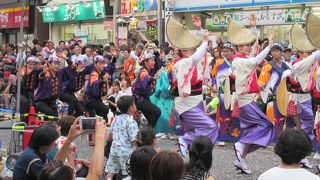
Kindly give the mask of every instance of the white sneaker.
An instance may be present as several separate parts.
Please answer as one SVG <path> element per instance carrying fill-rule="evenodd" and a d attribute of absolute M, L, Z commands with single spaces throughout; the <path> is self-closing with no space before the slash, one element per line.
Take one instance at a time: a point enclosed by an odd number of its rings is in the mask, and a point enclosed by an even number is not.
<path fill-rule="evenodd" d="M 252 173 L 250 169 L 246 164 L 244 160 L 241 161 L 241 162 L 237 160 L 234 162 L 234 166 L 236 167 L 236 170 L 241 170 L 241 173 L 246 174 L 250 174 Z"/>
<path fill-rule="evenodd" d="M 157 135 L 156 133 L 156 138 L 160 138 L 164 135 L 166 134 L 164 133 L 158 133 Z"/>
<path fill-rule="evenodd" d="M 320 156 L 319 152 L 316 152 L 313 158 L 316 160 L 320 160 Z"/>
<path fill-rule="evenodd" d="M 301 160 L 300 163 L 304 169 L 305 168 L 312 169 L 313 167 L 311 163 L 309 162 L 307 158 L 305 158 Z"/>
<path fill-rule="evenodd" d="M 219 141 L 218 144 L 218 146 L 225 146 L 225 142 L 223 141 Z"/>
<path fill-rule="evenodd" d="M 179 148 L 180 152 L 183 157 L 187 157 L 186 156 L 188 153 L 188 148 L 187 150 L 188 146 L 187 143 L 184 141 L 182 137 L 179 137 L 178 140 L 178 144 L 177 144 Z"/>

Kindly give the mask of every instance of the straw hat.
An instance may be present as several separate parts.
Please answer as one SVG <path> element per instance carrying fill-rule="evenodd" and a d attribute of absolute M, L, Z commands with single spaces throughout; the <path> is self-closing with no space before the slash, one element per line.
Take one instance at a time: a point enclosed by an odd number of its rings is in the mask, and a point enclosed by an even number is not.
<path fill-rule="evenodd" d="M 280 113 L 285 116 L 287 115 L 287 107 L 289 103 L 290 98 L 289 98 L 291 94 L 287 89 L 286 78 L 284 78 L 280 83 L 277 89 L 276 94 L 276 100 L 277 106 L 279 110 Z"/>
<path fill-rule="evenodd" d="M 166 31 L 168 40 L 173 47 L 183 50 L 194 49 L 201 45 L 202 41 L 202 39 L 196 35 L 190 32 L 190 31 L 187 26 L 181 24 L 172 18 L 168 18 L 170 19 L 167 21 Z"/>
<path fill-rule="evenodd" d="M 256 38 L 254 33 L 253 33 L 251 29 L 248 29 L 244 26 L 236 22 L 231 20 L 229 23 L 228 28 L 228 37 L 230 42 L 235 45 L 243 45 L 252 43 Z"/>
<path fill-rule="evenodd" d="M 293 45 L 298 51 L 305 52 L 311 52 L 315 50 L 315 48 L 309 40 L 305 31 L 298 23 L 294 24 L 291 30 L 290 36 L 291 40 L 291 41 Z"/>
<path fill-rule="evenodd" d="M 230 89 L 230 81 L 229 77 L 226 77 L 225 83 L 224 86 L 224 103 L 225 109 L 229 109 L 231 105 L 231 101 L 232 97 Z"/>
<path fill-rule="evenodd" d="M 320 28 L 320 17 L 314 14 L 310 13 L 307 18 L 306 25 L 306 32 L 309 39 L 312 44 L 318 49 L 320 49 L 320 32 L 319 34 Z"/>

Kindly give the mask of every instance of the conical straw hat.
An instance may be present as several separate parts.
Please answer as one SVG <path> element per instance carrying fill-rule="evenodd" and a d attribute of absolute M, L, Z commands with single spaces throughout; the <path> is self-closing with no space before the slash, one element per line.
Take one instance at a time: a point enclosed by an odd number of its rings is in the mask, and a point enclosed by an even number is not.
<path fill-rule="evenodd" d="M 236 22 L 231 20 L 229 23 L 228 28 L 228 37 L 230 42 L 235 45 L 243 45 L 252 43 L 256 38 L 254 33 L 253 33 L 251 29 L 248 29 L 244 26 Z"/>
<path fill-rule="evenodd" d="M 290 98 L 289 98 L 291 94 L 287 89 L 286 78 L 284 78 L 280 83 L 277 89 L 276 94 L 276 101 L 278 109 L 281 114 L 285 116 L 287 115 L 287 107 L 289 103 Z"/>
<path fill-rule="evenodd" d="M 291 37 L 291 41 L 293 45 L 298 51 L 305 52 L 311 52 L 315 50 L 315 48 L 311 42 L 309 40 L 305 31 L 298 23 L 294 24 L 291 30 L 290 37 Z"/>
<path fill-rule="evenodd" d="M 306 31 L 309 41 L 318 49 L 320 49 L 320 17 L 312 13 L 310 13 L 307 18 L 306 25 Z"/>
<path fill-rule="evenodd" d="M 170 19 L 167 21 L 166 31 L 168 40 L 173 47 L 183 50 L 194 49 L 198 47 L 202 43 L 202 39 L 198 36 L 190 32 L 190 31 L 186 26 L 181 24 L 172 18 L 168 18 Z"/>
<path fill-rule="evenodd" d="M 229 110 L 228 109 L 230 108 L 231 104 L 231 99 L 232 97 L 230 89 L 230 81 L 229 77 L 226 77 L 225 83 L 224 86 L 224 103 L 225 109 Z"/>

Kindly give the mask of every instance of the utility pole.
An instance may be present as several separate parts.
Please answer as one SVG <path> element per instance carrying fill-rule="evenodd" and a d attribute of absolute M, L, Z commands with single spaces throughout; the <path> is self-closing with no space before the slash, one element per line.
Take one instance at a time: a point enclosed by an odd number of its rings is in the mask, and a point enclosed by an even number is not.
<path fill-rule="evenodd" d="M 113 20 L 114 32 L 114 36 L 113 41 L 117 47 L 118 41 L 118 34 L 117 19 L 117 15 L 120 1 L 118 0 L 114 0 L 113 3 Z"/>
<path fill-rule="evenodd" d="M 22 0 L 21 3 L 21 16 L 20 27 L 21 45 L 22 47 L 17 47 L 19 48 L 18 53 L 18 72 L 17 77 L 18 75 L 17 90 L 17 98 L 16 113 L 20 115 L 20 108 L 21 90 L 21 69 L 23 61 L 22 58 L 23 48 L 23 38 L 24 20 L 25 4 L 25 0 Z M 20 117 L 19 115 L 18 117 Z"/>

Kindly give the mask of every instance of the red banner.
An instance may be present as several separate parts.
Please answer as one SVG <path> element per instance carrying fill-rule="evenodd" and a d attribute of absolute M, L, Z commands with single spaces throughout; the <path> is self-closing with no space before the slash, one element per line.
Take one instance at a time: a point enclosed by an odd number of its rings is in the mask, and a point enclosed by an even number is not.
<path fill-rule="evenodd" d="M 6 9 L 1 9 L 0 12 L 0 29 L 7 29 L 18 28 L 20 27 L 21 17 L 21 8 L 8 8 Z M 29 7 L 26 7 L 24 10 L 24 27 L 28 27 L 29 21 Z"/>

